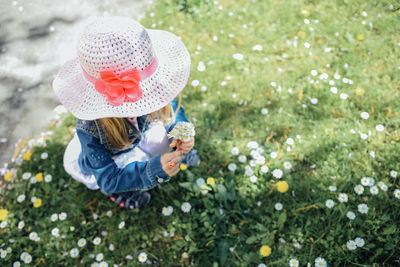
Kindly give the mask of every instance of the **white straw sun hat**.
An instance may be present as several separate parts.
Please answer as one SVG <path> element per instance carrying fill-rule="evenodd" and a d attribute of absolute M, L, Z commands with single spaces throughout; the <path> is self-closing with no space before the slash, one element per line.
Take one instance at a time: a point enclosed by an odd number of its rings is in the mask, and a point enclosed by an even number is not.
<path fill-rule="evenodd" d="M 180 93 L 187 83 L 190 73 L 190 56 L 183 42 L 175 35 L 167 31 L 146 29 L 139 23 L 131 19 L 122 17 L 101 17 L 95 19 L 86 26 L 78 41 L 78 57 L 67 62 L 62 66 L 53 82 L 53 89 L 63 105 L 75 116 L 80 119 L 89 120 L 108 117 L 135 117 L 151 113 L 163 107 L 169 103 Z"/>

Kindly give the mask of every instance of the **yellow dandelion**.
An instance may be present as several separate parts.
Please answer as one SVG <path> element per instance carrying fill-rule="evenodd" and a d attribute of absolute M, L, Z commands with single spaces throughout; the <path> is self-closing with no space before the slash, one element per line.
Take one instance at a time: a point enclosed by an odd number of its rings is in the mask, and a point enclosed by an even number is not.
<path fill-rule="evenodd" d="M 34 201 L 33 205 L 36 209 L 37 208 L 41 206 L 42 204 L 42 200 L 39 198 L 38 198 Z"/>
<path fill-rule="evenodd" d="M 8 214 L 8 210 L 6 209 L 0 209 L 0 221 L 2 221 L 6 220 Z"/>
<path fill-rule="evenodd" d="M 216 180 L 216 179 L 212 177 L 208 177 L 207 180 L 207 184 L 211 185 L 215 184 Z"/>
<path fill-rule="evenodd" d="M 36 177 L 38 182 L 42 182 L 43 180 L 43 175 L 41 172 L 37 174 L 36 174 L 35 178 Z"/>
<path fill-rule="evenodd" d="M 304 39 L 306 36 L 306 32 L 304 31 L 300 31 L 296 34 L 301 38 Z"/>
<path fill-rule="evenodd" d="M 180 164 L 180 168 L 183 172 L 184 171 L 187 169 L 187 165 L 183 163 Z"/>
<path fill-rule="evenodd" d="M 268 257 L 271 253 L 271 248 L 269 247 L 270 246 L 265 245 L 261 246 L 260 250 L 260 254 L 264 257 Z"/>
<path fill-rule="evenodd" d="M 276 183 L 277 189 L 279 192 L 283 193 L 287 191 L 288 191 L 289 186 L 287 182 L 285 181 L 280 181 Z"/>
<path fill-rule="evenodd" d="M 362 33 L 357 35 L 357 40 L 359 41 L 363 41 L 364 39 L 364 34 Z"/>
<path fill-rule="evenodd" d="M 23 155 L 23 160 L 29 161 L 31 159 L 32 153 L 33 152 L 25 152 Z"/>
<path fill-rule="evenodd" d="M 11 172 L 7 172 L 4 176 L 4 180 L 7 181 L 11 179 L 12 177 L 12 173 Z"/>

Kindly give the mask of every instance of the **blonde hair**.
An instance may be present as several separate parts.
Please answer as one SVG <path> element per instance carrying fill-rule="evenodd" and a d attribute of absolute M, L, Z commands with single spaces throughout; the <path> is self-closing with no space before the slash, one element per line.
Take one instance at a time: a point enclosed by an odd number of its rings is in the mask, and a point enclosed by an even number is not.
<path fill-rule="evenodd" d="M 135 141 L 135 137 L 129 141 L 128 136 L 126 129 L 126 126 L 129 122 L 124 118 L 100 118 L 99 121 L 103 129 L 107 139 L 115 149 L 122 149 L 127 148 Z M 171 117 L 173 122 L 180 107 L 181 98 L 180 97 L 177 109 L 174 113 L 171 104 L 165 106 L 159 110 L 149 114 L 147 121 L 152 121 L 159 120 L 166 124 L 170 121 Z"/>

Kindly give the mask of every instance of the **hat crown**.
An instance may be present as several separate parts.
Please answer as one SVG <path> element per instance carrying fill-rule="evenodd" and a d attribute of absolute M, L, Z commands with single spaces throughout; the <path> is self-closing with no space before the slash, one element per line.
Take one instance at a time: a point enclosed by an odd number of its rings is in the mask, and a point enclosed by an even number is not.
<path fill-rule="evenodd" d="M 101 71 L 112 71 L 119 74 L 132 69 L 142 70 L 148 66 L 154 59 L 154 54 L 150 38 L 145 28 L 139 23 L 128 18 L 120 17 L 104 17 L 96 19 L 87 25 L 79 39 L 78 44 L 78 59 L 83 69 L 89 74 L 94 77 L 99 78 Z"/>

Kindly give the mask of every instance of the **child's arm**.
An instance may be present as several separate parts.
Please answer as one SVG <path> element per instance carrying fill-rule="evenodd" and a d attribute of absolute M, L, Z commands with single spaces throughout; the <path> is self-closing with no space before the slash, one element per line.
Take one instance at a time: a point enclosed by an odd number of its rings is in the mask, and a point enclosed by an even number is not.
<path fill-rule="evenodd" d="M 76 130 L 82 146 L 82 153 L 79 159 L 79 165 L 86 171 L 93 173 L 100 188 L 107 193 L 116 193 L 137 190 L 147 190 L 152 188 L 161 182 L 168 181 L 170 178 L 162 168 L 161 155 L 155 157 L 146 162 L 133 162 L 129 164 L 124 168 L 118 168 L 113 159 L 110 152 L 100 143 L 99 139 L 78 129 Z M 162 160 L 166 161 L 171 161 L 175 155 L 169 155 Z M 173 176 L 175 170 L 172 169 L 167 171 Z M 167 164 L 166 162 L 162 164 Z"/>

